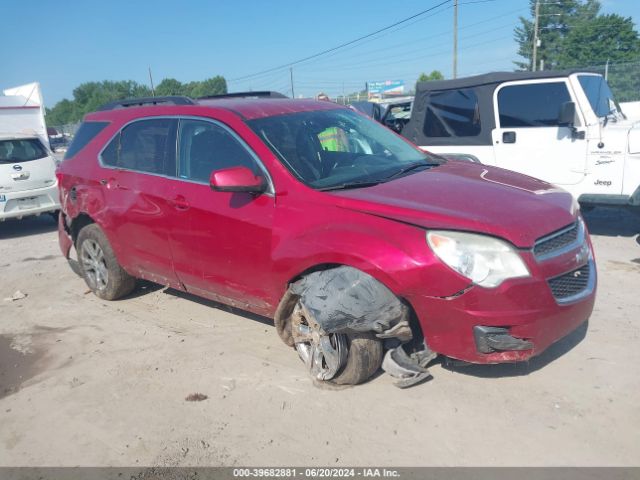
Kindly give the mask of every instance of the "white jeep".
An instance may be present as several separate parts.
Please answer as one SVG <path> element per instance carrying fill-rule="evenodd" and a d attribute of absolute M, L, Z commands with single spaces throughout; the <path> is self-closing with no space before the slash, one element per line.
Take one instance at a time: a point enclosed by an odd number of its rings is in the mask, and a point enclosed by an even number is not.
<path fill-rule="evenodd" d="M 616 205 L 640 206 L 640 120 L 631 116 L 638 110 L 630 103 L 627 115 L 615 100 L 605 79 L 599 74 L 582 71 L 544 71 L 540 72 L 511 72 L 495 73 L 453 80 L 423 82 L 418 84 L 410 121 L 402 130 L 402 134 L 420 147 L 435 153 L 472 155 L 484 164 L 497 166 L 549 181 L 569 191 L 583 206 Z"/>

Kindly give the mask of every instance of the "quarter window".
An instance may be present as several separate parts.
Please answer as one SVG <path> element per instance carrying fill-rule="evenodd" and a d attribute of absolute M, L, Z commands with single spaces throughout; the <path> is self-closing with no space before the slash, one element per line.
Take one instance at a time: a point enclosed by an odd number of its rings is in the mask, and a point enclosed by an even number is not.
<path fill-rule="evenodd" d="M 470 137 L 479 135 L 481 130 L 478 102 L 477 97 L 473 89 L 461 89 L 432 93 L 429 98 L 424 126 L 424 134 L 428 137 Z"/>
<path fill-rule="evenodd" d="M 548 83 L 506 86 L 498 91 L 498 104 L 500 124 L 501 128 L 558 126 L 558 117 L 562 104 L 571 100 L 566 84 L 562 82 L 552 82 Z"/>
<path fill-rule="evenodd" d="M 172 176 L 176 175 L 176 141 L 177 119 L 162 118 L 135 122 L 125 127 L 110 143 L 102 153 L 102 160 L 104 164 L 118 168 L 163 175 Z"/>
<path fill-rule="evenodd" d="M 79 128 L 74 137 L 67 151 L 64 156 L 64 160 L 71 158 L 81 150 L 103 130 L 109 123 L 107 122 L 84 122 Z"/>
<path fill-rule="evenodd" d="M 231 167 L 244 166 L 250 168 L 255 174 L 259 173 L 257 165 L 249 151 L 228 131 L 221 126 L 211 122 L 195 120 L 181 120 L 180 125 L 180 150 L 179 177 L 191 180 L 208 183 L 212 171 Z"/>

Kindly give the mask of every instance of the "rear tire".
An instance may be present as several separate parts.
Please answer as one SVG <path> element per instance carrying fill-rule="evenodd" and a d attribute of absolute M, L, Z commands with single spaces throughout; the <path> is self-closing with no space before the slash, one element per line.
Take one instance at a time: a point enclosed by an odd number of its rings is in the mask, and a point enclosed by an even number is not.
<path fill-rule="evenodd" d="M 128 274 L 120 265 L 105 235 L 97 224 L 89 224 L 81 229 L 77 238 L 76 245 L 81 271 L 87 285 L 96 296 L 105 300 L 115 300 L 132 292 L 135 287 L 136 279 Z"/>

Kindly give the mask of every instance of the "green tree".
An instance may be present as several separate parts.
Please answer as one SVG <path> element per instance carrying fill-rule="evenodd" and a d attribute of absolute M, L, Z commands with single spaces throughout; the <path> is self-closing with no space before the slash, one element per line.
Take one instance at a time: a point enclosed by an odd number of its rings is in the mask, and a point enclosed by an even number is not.
<path fill-rule="evenodd" d="M 557 53 L 557 60 L 561 68 L 566 68 L 603 65 L 607 63 L 623 63 L 637 60 L 640 56 L 640 39 L 631 18 L 625 18 L 614 14 L 598 16 L 590 21 L 576 24 L 575 28 L 570 29 L 563 41 L 563 49 Z"/>
<path fill-rule="evenodd" d="M 134 81 L 115 81 L 87 82 L 80 85 L 73 90 L 73 100 L 65 99 L 59 102 L 52 108 L 47 110 L 46 123 L 51 126 L 74 123 L 82 119 L 85 114 L 96 110 L 103 104 L 116 100 L 139 97 L 147 97 L 152 95 L 151 90 L 145 85 L 141 85 Z M 223 94 L 228 92 L 225 78 L 221 76 L 217 76 L 201 81 L 195 81 L 184 84 L 173 78 L 163 79 L 158 85 L 155 92 L 157 96 L 170 95 L 187 95 L 195 98 L 210 95 Z"/>
<path fill-rule="evenodd" d="M 56 104 L 55 107 L 46 109 L 46 123 L 51 126 L 62 125 L 69 123 L 72 123 L 68 120 L 74 117 L 73 109 L 74 111 L 74 103 L 68 99 L 64 99 Z"/>
<path fill-rule="evenodd" d="M 416 82 L 416 86 L 415 86 L 414 90 L 417 90 L 417 84 L 421 82 L 431 81 L 438 80 L 444 80 L 444 75 L 438 70 L 433 70 L 430 74 L 422 73 L 419 76 Z"/>
<path fill-rule="evenodd" d="M 227 86 L 225 78 L 221 76 L 218 76 L 200 81 L 191 82 L 185 85 L 185 94 L 193 98 L 197 98 L 206 96 L 223 94 L 227 93 Z"/>
<path fill-rule="evenodd" d="M 183 95 L 185 88 L 183 84 L 177 80 L 172 78 L 163 79 L 156 87 L 155 90 L 156 95 L 160 96 Z"/>
<path fill-rule="evenodd" d="M 437 70 L 433 70 L 430 74 L 423 73 L 422 72 L 418 78 L 417 82 L 431 81 L 438 80 L 444 80 L 444 76 L 441 72 Z"/>
<path fill-rule="evenodd" d="M 595 69 L 604 74 L 605 65 L 609 65 L 609 83 L 618 101 L 637 100 L 640 89 L 640 38 L 631 18 L 627 18 L 614 14 L 600 15 L 600 3 L 596 0 L 565 0 L 561 2 L 540 2 L 539 27 L 538 31 L 539 45 L 537 52 L 538 62 L 543 61 L 545 69 L 560 69 L 583 68 Z M 519 55 L 526 60 L 514 62 L 519 69 L 526 70 L 531 69 L 533 28 L 534 20 L 520 17 L 521 25 L 515 28 L 514 36 L 519 45 Z M 535 11 L 535 0 L 530 0 L 531 18 Z"/>
<path fill-rule="evenodd" d="M 558 58 L 564 48 L 564 40 L 568 33 L 580 25 L 591 22 L 598 16 L 601 6 L 599 0 L 564 0 L 555 2 L 549 2 L 541 1 L 539 11 L 538 33 L 539 45 L 537 49 L 537 64 L 544 63 L 545 69 L 552 69 L 561 68 Z M 524 58 L 524 61 L 514 61 L 519 70 L 531 70 L 532 62 L 534 20 L 536 0 L 529 0 L 530 6 L 530 18 L 520 17 L 520 25 L 515 28 L 514 37 L 519 46 L 518 55 Z"/>

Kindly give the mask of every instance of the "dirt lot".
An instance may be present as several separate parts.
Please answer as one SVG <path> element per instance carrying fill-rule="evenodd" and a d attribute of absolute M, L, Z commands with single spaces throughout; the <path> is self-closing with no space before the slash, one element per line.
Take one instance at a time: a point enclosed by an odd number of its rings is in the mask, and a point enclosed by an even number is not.
<path fill-rule="evenodd" d="M 393 387 L 391 378 L 382 374 L 363 386 L 337 391 L 319 389 L 310 382 L 294 352 L 282 344 L 268 320 L 148 284 L 125 300 L 109 303 L 94 297 L 59 254 L 55 224 L 47 217 L 0 223 L 0 466 L 139 465 L 396 465 L 638 465 L 640 461 L 640 323 L 640 244 L 640 217 L 616 210 L 597 209 L 586 217 L 594 238 L 600 276 L 597 303 L 586 336 L 576 332 L 528 364 L 474 367 L 454 370 L 437 365 L 431 369 L 435 380 L 405 391 Z M 185 396 L 196 392 L 209 396 L 202 402 L 186 402 Z M 26 298 L 5 301 L 19 290 Z"/>

